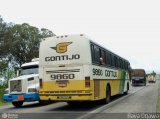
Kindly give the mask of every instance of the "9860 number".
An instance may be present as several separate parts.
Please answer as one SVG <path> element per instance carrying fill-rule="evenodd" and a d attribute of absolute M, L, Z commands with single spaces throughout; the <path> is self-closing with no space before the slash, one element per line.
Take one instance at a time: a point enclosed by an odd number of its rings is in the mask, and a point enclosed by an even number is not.
<path fill-rule="evenodd" d="M 64 79 L 74 79 L 75 78 L 75 74 L 52 74 L 51 76 L 51 80 Z"/>
<path fill-rule="evenodd" d="M 102 76 L 103 75 L 103 71 L 101 69 L 97 69 L 93 68 L 92 73 L 93 71 L 93 75 L 95 75 Z"/>

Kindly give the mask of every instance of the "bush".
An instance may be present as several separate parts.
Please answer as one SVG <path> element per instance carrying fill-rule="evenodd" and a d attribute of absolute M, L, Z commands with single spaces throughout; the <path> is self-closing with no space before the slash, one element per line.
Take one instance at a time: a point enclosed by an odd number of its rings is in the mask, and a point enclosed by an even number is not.
<path fill-rule="evenodd" d="M 3 100 L 3 96 L 6 88 L 7 88 L 7 84 L 3 84 L 5 85 L 1 85 L 0 88 L 0 102 L 6 102 Z"/>

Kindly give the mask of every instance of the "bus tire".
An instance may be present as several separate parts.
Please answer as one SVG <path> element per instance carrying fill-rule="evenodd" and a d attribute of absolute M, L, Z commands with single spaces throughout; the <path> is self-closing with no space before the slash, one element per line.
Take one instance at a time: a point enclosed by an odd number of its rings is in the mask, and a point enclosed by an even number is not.
<path fill-rule="evenodd" d="M 80 104 L 80 102 L 78 101 L 70 101 L 66 103 L 71 106 L 76 106 Z"/>
<path fill-rule="evenodd" d="M 43 105 L 47 102 L 46 101 L 39 100 L 39 105 Z"/>
<path fill-rule="evenodd" d="M 107 105 L 110 101 L 111 95 L 111 90 L 109 85 L 107 85 L 106 90 L 106 97 L 105 102 Z"/>
<path fill-rule="evenodd" d="M 126 95 L 127 95 L 129 90 L 129 83 L 127 83 L 127 88 L 126 92 L 123 93 Z"/>
<path fill-rule="evenodd" d="M 15 106 L 17 108 L 22 106 L 23 105 L 23 101 L 20 101 L 16 102 L 12 102 L 13 106 Z"/>

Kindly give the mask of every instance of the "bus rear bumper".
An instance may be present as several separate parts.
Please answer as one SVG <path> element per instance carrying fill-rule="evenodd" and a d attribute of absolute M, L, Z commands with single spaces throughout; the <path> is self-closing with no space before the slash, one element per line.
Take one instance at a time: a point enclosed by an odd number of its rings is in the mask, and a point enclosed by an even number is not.
<path fill-rule="evenodd" d="M 92 95 L 90 94 L 82 94 L 68 95 L 67 94 L 63 95 L 62 94 L 60 95 L 44 94 L 40 94 L 40 100 L 45 100 L 45 101 L 49 100 L 54 101 L 86 101 L 93 100 Z"/>

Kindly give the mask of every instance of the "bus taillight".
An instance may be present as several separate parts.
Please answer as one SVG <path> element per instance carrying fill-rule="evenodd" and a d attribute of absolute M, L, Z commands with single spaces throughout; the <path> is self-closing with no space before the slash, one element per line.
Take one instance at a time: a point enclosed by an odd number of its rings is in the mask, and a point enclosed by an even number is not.
<path fill-rule="evenodd" d="M 90 77 L 85 77 L 85 87 L 90 87 Z"/>
<path fill-rule="evenodd" d="M 42 87 L 42 79 L 39 79 L 40 87 L 41 89 Z"/>

